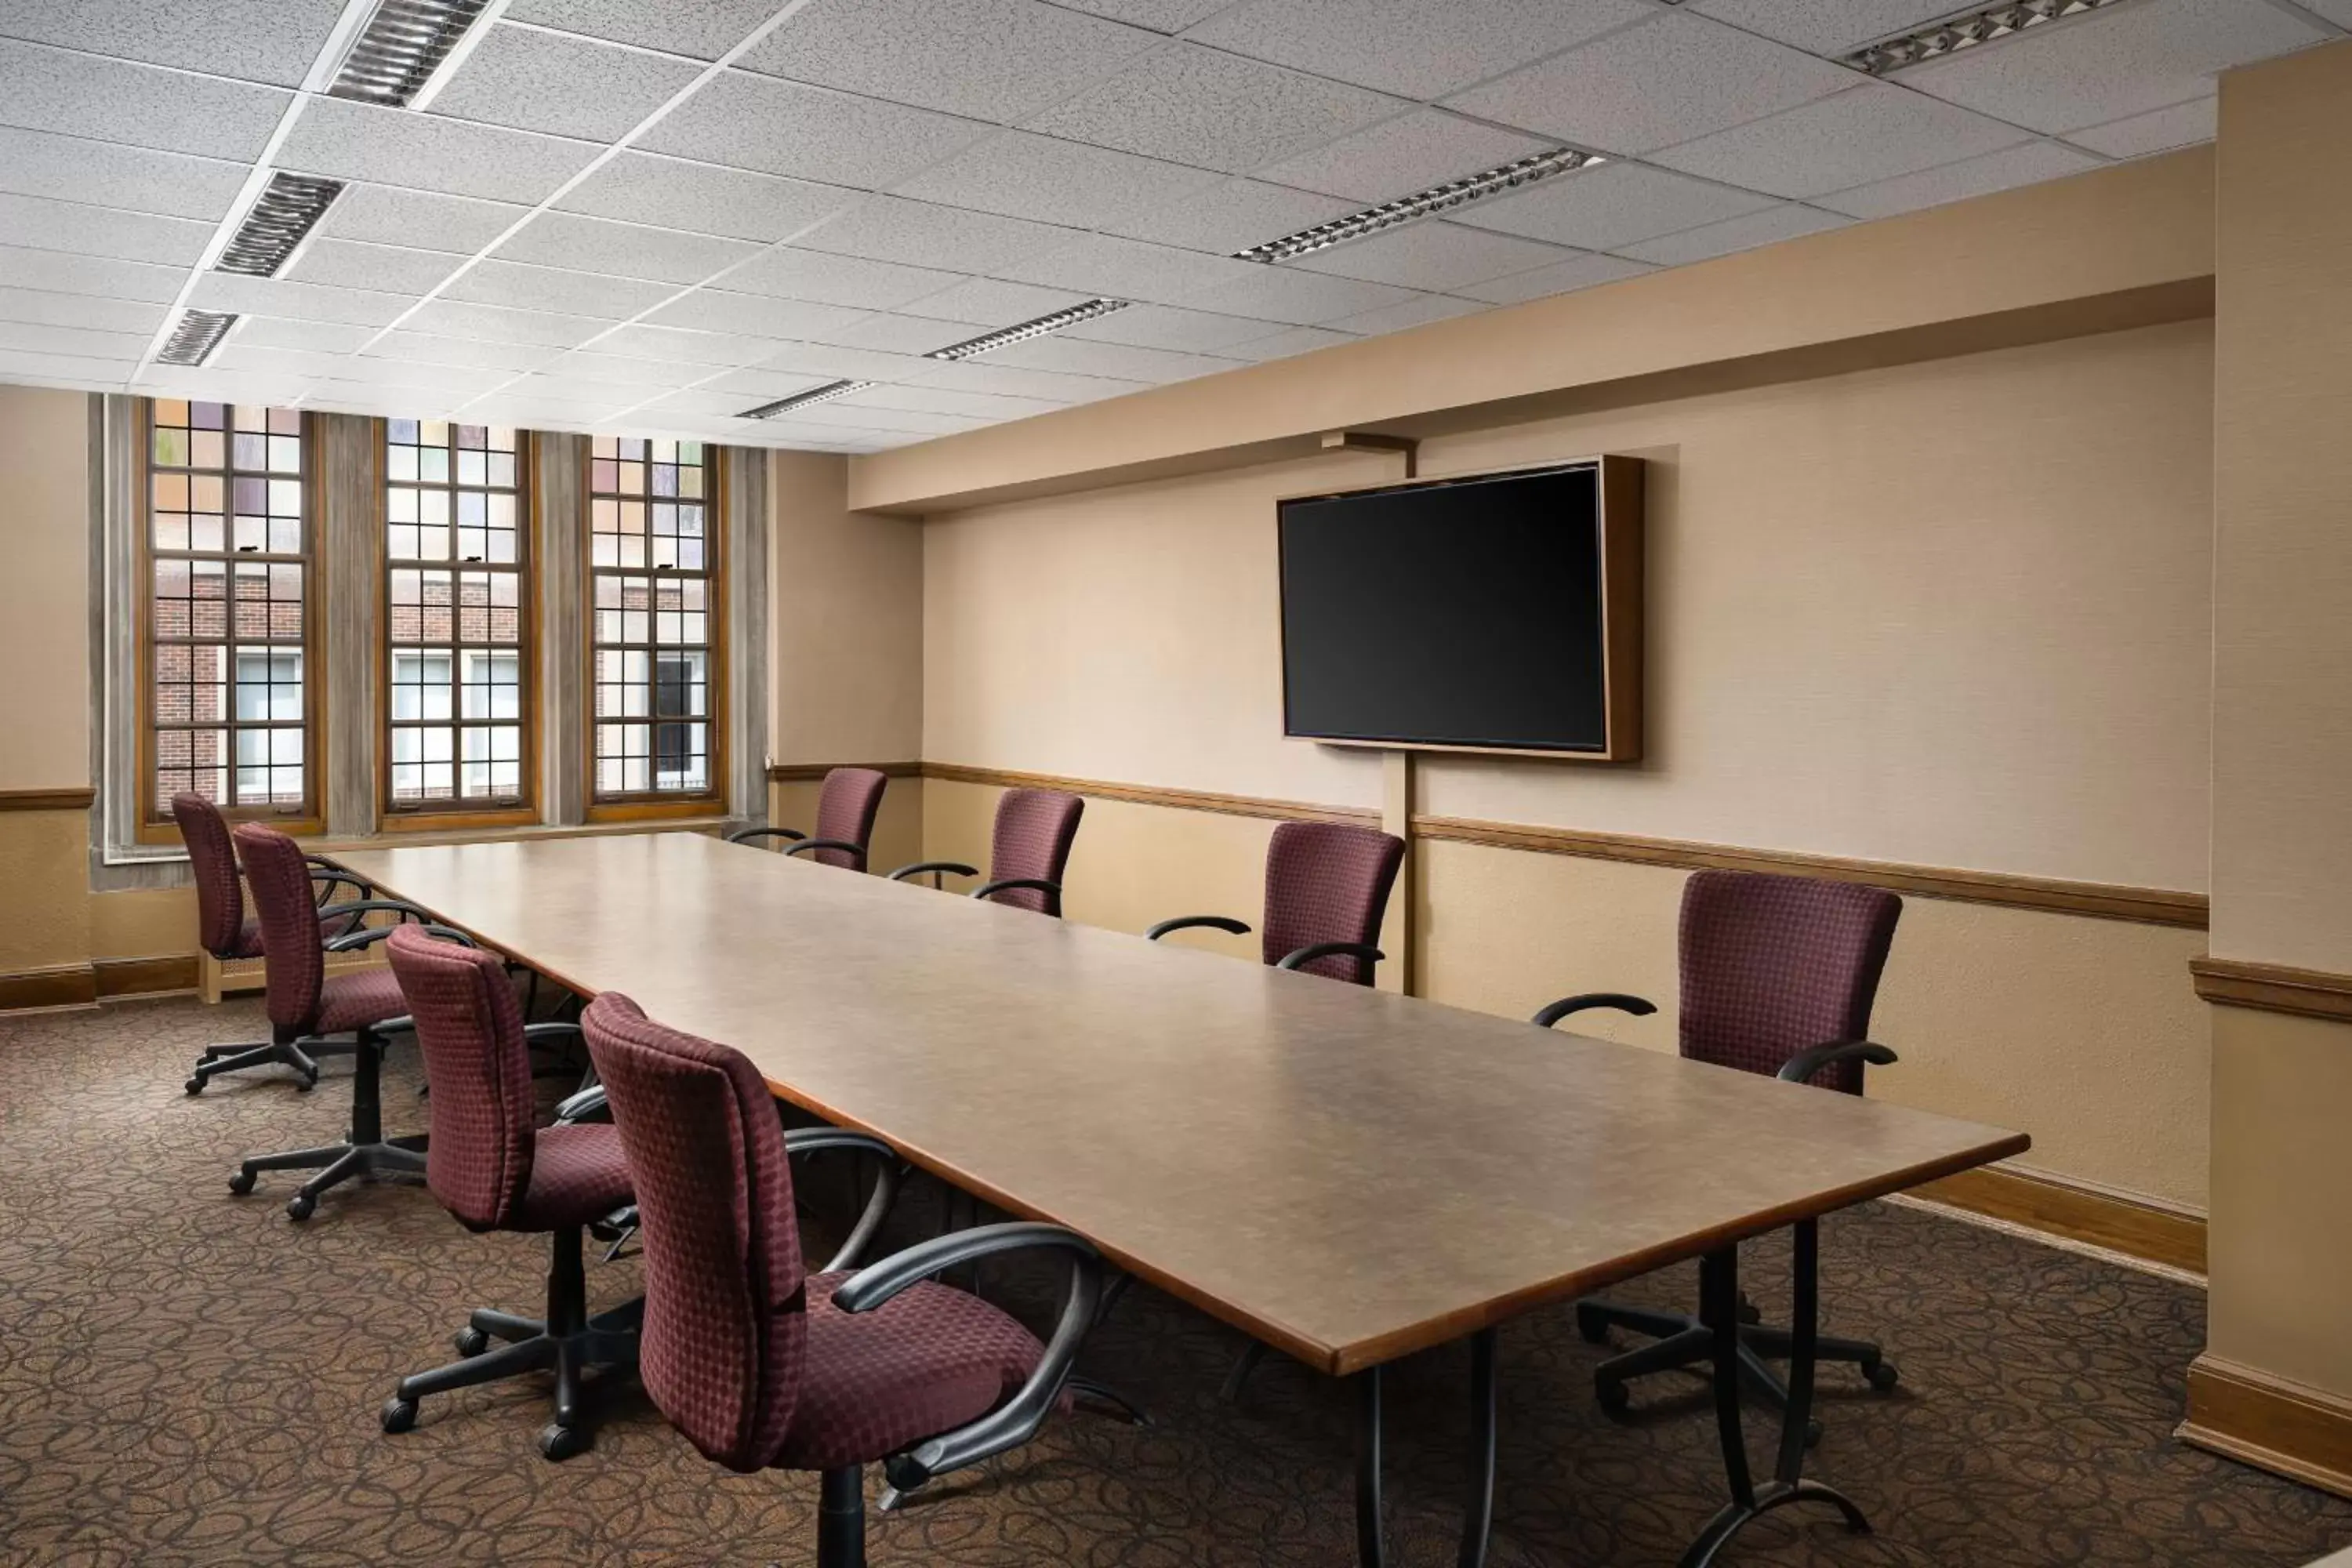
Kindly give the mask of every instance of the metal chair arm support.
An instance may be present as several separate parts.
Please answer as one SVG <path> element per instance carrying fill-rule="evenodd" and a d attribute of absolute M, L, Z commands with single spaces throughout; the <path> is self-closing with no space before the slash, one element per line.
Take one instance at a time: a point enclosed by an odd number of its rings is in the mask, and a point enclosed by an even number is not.
<path fill-rule="evenodd" d="M 1045 878 L 1014 877 L 993 879 L 974 889 L 971 895 L 973 900 L 985 901 L 1003 891 L 1020 889 L 1034 889 L 1045 894 L 1048 910 L 1057 915 L 1060 910 L 1061 884 Z"/>
<path fill-rule="evenodd" d="M 336 886 L 350 887 L 363 900 L 373 899 L 375 889 L 363 880 L 340 869 L 329 867 L 313 866 L 309 872 L 322 908 L 327 894 Z"/>
<path fill-rule="evenodd" d="M 1147 940 L 1155 942 L 1172 932 L 1195 928 L 1214 929 L 1235 935 L 1247 935 L 1252 929 L 1245 923 L 1232 918 L 1214 915 L 1196 915 L 1175 918 L 1159 922 L 1149 928 L 1144 934 Z"/>
<path fill-rule="evenodd" d="M 788 827 L 766 826 L 741 828 L 725 835 L 725 841 L 730 843 L 747 843 L 753 839 L 765 837 L 780 837 L 795 840 L 804 838 L 804 835 Z"/>
<path fill-rule="evenodd" d="M 1786 1061 L 1775 1075 L 1780 1080 L 1800 1083 L 1808 1082 L 1825 1068 L 1856 1058 L 1873 1066 L 1892 1065 L 1899 1059 L 1890 1047 L 1865 1039 L 1819 1045 L 1796 1053 Z"/>
<path fill-rule="evenodd" d="M 788 856 L 814 850 L 833 850 L 849 853 L 856 861 L 859 868 L 863 868 L 866 852 L 860 846 L 850 842 L 835 839 L 799 838 L 782 852 Z"/>
<path fill-rule="evenodd" d="M 1655 1005 L 1643 998 L 1626 994 L 1595 993 L 1577 994 L 1553 1002 L 1533 1015 L 1531 1021 L 1539 1027 L 1550 1028 L 1562 1018 L 1574 1013 L 1593 1008 L 1609 1008 L 1637 1016 L 1649 1016 L 1658 1011 Z"/>
<path fill-rule="evenodd" d="M 1307 963 L 1329 956 L 1353 956 L 1375 964 L 1384 960 L 1384 952 L 1370 944 L 1348 942 L 1326 942 L 1303 946 L 1285 955 L 1275 967 L 1282 970 L 1297 971 Z"/>
<path fill-rule="evenodd" d="M 579 1090 L 562 1100 L 556 1108 L 555 1120 L 558 1124 L 572 1124 L 607 1108 L 606 1089 L 601 1085 L 595 1085 Z"/>
<path fill-rule="evenodd" d="M 843 1151 L 874 1155 L 880 1161 L 876 1186 L 862 1214 L 834 1256 L 822 1266 L 821 1273 L 857 1268 L 859 1259 L 887 1220 L 907 1170 L 896 1151 L 883 1140 L 846 1129 L 822 1127 L 786 1130 L 784 1136 L 786 1153 L 791 1157 Z"/>
<path fill-rule="evenodd" d="M 950 860 L 925 860 L 903 866 L 888 873 L 888 879 L 898 881 L 920 874 L 944 873 L 974 878 L 980 874 L 978 868 Z"/>

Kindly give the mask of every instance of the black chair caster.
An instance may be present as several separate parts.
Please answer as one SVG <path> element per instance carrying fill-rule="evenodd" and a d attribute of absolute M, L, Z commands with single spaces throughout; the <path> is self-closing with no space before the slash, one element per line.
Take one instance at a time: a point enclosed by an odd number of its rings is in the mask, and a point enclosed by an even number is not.
<path fill-rule="evenodd" d="M 591 1445 L 589 1432 L 583 1427 L 551 1424 L 543 1429 L 539 1437 L 539 1447 L 544 1458 L 553 1462 L 561 1462 L 586 1450 Z"/>
<path fill-rule="evenodd" d="M 478 1329 L 470 1326 L 457 1331 L 453 1337 L 453 1346 L 459 1356 L 469 1359 L 484 1353 L 489 1343 L 488 1336 Z"/>
<path fill-rule="evenodd" d="M 389 1435 L 408 1431 L 414 1427 L 419 1412 L 418 1403 L 409 1400 L 404 1400 L 395 1396 L 387 1400 L 380 1410 L 380 1424 L 383 1431 Z"/>
<path fill-rule="evenodd" d="M 193 1076 L 185 1080 L 184 1087 L 185 1093 L 190 1096 L 196 1096 L 202 1093 L 205 1086 L 205 1081 L 202 1077 Z"/>
<path fill-rule="evenodd" d="M 316 1199 L 312 1195 L 297 1192 L 286 1204 L 286 1212 L 290 1219 L 298 1222 L 307 1220 L 315 1212 Z"/>
<path fill-rule="evenodd" d="M 1897 1368 L 1892 1363 L 1882 1361 L 1866 1365 L 1862 1369 L 1868 1384 L 1874 1391 L 1883 1394 L 1890 1392 L 1897 1385 L 1899 1375 Z"/>
<path fill-rule="evenodd" d="M 256 1173 L 250 1171 L 241 1170 L 229 1177 L 227 1183 L 229 1190 L 233 1194 L 243 1195 L 252 1192 L 256 1184 Z"/>

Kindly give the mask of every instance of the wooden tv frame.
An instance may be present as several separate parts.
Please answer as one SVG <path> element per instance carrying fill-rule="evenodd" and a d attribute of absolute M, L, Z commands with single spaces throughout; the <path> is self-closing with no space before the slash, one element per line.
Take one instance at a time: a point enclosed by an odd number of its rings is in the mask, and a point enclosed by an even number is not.
<path fill-rule="evenodd" d="M 1571 762 L 1623 763 L 1640 761 L 1643 752 L 1643 694 L 1645 459 L 1617 453 L 1546 461 L 1473 473 L 1433 476 L 1286 494 L 1276 499 L 1277 526 L 1282 504 L 1590 466 L 1599 474 L 1604 745 L 1595 750 L 1495 746 L 1468 743 L 1325 737 L 1297 734 L 1290 727 L 1286 678 L 1283 696 L 1285 737 L 1319 744 L 1386 751 L 1537 758 Z M 1287 677 L 1286 645 L 1278 668 Z M 1278 613 L 1278 623 L 1286 637 L 1286 618 Z"/>

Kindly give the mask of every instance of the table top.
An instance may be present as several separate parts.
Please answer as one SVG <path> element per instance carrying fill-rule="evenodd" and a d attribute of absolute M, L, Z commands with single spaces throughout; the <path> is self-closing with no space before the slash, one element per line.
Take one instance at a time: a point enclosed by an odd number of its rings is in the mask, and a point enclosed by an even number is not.
<path fill-rule="evenodd" d="M 346 868 L 583 994 L 618 989 L 663 1023 L 742 1049 L 780 1096 L 838 1124 L 866 1131 L 1007 1212 L 1069 1225 L 1139 1277 L 1322 1370 L 1345 1374 L 1732 1241 L 2021 1152 L 2024 1135 L 1114 932 L 685 832 L 338 852 Z"/>

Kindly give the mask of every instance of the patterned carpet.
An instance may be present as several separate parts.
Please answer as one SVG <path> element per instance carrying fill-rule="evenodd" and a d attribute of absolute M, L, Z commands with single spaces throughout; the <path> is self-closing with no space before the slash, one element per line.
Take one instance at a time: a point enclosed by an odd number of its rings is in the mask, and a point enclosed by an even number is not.
<path fill-rule="evenodd" d="M 468 1307 L 538 1311 L 545 1244 L 465 1233 L 415 1186 L 343 1188 L 303 1227 L 284 1218 L 285 1175 L 236 1200 L 223 1184 L 237 1155 L 332 1139 L 349 1102 L 340 1064 L 314 1094 L 264 1078 L 184 1099 L 179 1082 L 200 1045 L 262 1033 L 258 1007 L 170 1002 L 0 1022 L 0 1563 L 52 1564 L 805 1563 L 812 1558 L 814 1479 L 725 1474 L 699 1459 L 631 1387 L 610 1394 L 595 1450 L 558 1467 L 535 1453 L 545 1395 L 524 1384 L 432 1399 L 415 1432 L 385 1437 L 374 1413 L 397 1375 L 442 1362 Z M 2352 1506 L 2174 1443 L 2185 1365 L 2203 1342 L 2203 1298 L 2195 1290 L 1915 1211 L 1874 1205 L 1824 1226 L 1826 1330 L 1880 1334 L 1904 1375 L 1893 1397 L 1870 1396 L 1837 1370 L 1813 1472 L 1849 1489 L 1878 1523 L 1874 1537 L 1850 1537 L 1813 1510 L 1787 1511 L 1751 1528 L 1724 1560 L 1735 1565 L 2299 1565 L 2352 1541 Z M 1139 1289 L 1088 1348 L 1087 1368 L 1141 1399 L 1158 1418 L 1146 1429 L 1084 1415 L 873 1527 L 877 1564 L 1167 1568 L 1352 1562 L 1349 1403 L 1342 1389 L 1287 1362 L 1269 1363 L 1237 1405 L 1215 1394 L 1238 1337 L 1186 1309 Z M 1532 1315 L 1503 1334 L 1502 1468 L 1493 1561 L 1498 1564 L 1669 1564 L 1713 1509 L 1721 1481 L 1696 1379 L 1642 1388 L 1633 1421 L 1613 1424 L 1591 1402 L 1590 1348 L 1564 1310 Z M 1413 1359 L 1393 1374 L 1390 1433 L 1394 1562 L 1451 1564 L 1462 1464 L 1466 1352 Z M 394 1131 L 423 1126 L 406 1048 L 394 1053 Z M 1693 1277 L 1680 1269 L 1625 1288 L 1624 1299 L 1681 1305 Z M 598 1305 L 635 1293 L 635 1265 L 591 1266 Z M 1043 1306 L 1048 1284 L 1001 1272 L 988 1280 L 998 1300 Z M 1786 1251 L 1760 1246 L 1747 1268 L 1769 1310 Z M 936 1196 L 918 1189 L 901 1205 L 909 1226 L 929 1220 Z"/>

